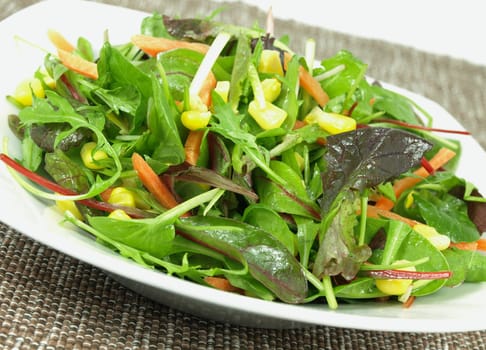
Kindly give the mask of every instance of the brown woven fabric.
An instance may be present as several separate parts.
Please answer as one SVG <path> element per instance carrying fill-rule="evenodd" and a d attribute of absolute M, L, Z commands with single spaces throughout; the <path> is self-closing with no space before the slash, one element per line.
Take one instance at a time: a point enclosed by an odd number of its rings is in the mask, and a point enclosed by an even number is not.
<path fill-rule="evenodd" d="M 271 330 L 236 326 L 198 318 L 156 303 L 124 287 L 97 268 L 87 265 L 32 240 L 0 222 L 0 348 L 7 349 L 288 349 L 486 349 L 486 331 L 459 333 L 409 333 L 377 332 L 327 327 L 312 327 L 303 329 Z M 367 40 L 312 27 L 292 21 L 276 20 L 276 34 L 291 33 L 293 48 L 300 50 L 304 38 L 313 37 L 318 41 L 318 58 L 330 55 L 343 48 L 348 49 L 370 65 L 369 74 L 374 77 L 420 93 L 440 103 L 461 121 L 485 147 L 486 143 L 486 129 L 479 127 L 486 112 L 486 103 L 481 96 L 486 80 L 486 67 L 473 65 L 463 61 L 421 52 L 410 48 L 374 40 Z M 222 5 L 195 0 L 175 1 L 164 0 L 132 1 L 108 1 L 100 1 L 148 11 L 156 10 L 169 14 L 193 16 L 205 15 Z M 219 20 L 251 25 L 257 20 L 264 24 L 265 13 L 245 5 L 231 2 L 231 9 L 218 16 Z M 16 1 L 0 0 L 0 20 L 35 1 Z"/>

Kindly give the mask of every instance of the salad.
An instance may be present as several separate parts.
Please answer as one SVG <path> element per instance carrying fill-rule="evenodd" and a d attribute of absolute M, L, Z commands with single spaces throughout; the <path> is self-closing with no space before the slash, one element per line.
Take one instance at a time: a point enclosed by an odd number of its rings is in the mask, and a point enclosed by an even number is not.
<path fill-rule="evenodd" d="M 413 101 L 366 77 L 367 65 L 346 49 L 315 63 L 315 41 L 309 40 L 302 55 L 293 51 L 287 37 L 275 38 L 270 28 L 243 28 L 206 19 L 174 19 L 155 12 L 142 20 L 140 31 L 123 43 L 112 43 L 107 32 L 103 46 L 95 49 L 82 35 L 74 45 L 55 30 L 47 33 L 54 47 L 30 79 L 20 83 L 7 99 L 19 109 L 17 114 L 8 116 L 8 125 L 21 142 L 22 156 L 18 159 L 10 158 L 6 139 L 0 157 L 14 177 L 29 192 L 54 204 L 67 221 L 90 233 L 98 242 L 145 267 L 225 291 L 287 303 L 325 303 L 334 310 L 339 304 L 359 300 L 400 302 L 409 307 L 416 298 L 465 283 L 486 282 L 486 240 L 481 237 L 486 228 L 486 201 L 472 183 L 454 174 L 461 154 L 460 142 L 443 136 L 464 131 L 433 129 L 431 116 Z"/>

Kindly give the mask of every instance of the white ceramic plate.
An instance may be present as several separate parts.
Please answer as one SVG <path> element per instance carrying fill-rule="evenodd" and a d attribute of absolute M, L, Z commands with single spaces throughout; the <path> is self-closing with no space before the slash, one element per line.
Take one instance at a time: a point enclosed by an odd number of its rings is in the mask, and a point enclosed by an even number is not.
<path fill-rule="evenodd" d="M 484 323 L 480 322 L 486 309 L 486 284 L 470 284 L 452 289 L 442 289 L 439 293 L 418 299 L 409 310 L 395 304 L 366 303 L 340 306 L 338 310 L 332 312 L 324 305 L 308 305 L 300 306 L 264 301 L 216 290 L 141 267 L 96 243 L 90 236 L 71 227 L 60 224 L 61 217 L 45 203 L 28 194 L 12 179 L 5 166 L 0 164 L 0 220 L 35 240 L 73 257 L 100 268 L 130 288 L 168 306 L 206 318 L 254 327 L 275 328 L 287 328 L 318 325 L 387 331 L 422 332 L 440 332 L 467 331 L 485 329 Z M 39 3 L 15 14 L 0 23 L 0 41 L 2 45 L 2 61 L 0 71 L 0 138 L 8 137 L 9 152 L 14 156 L 19 155 L 19 144 L 8 128 L 7 115 L 15 111 L 3 97 L 12 93 L 17 83 L 23 78 L 30 77 L 43 61 L 45 52 L 26 44 L 25 40 L 48 50 L 54 49 L 48 41 L 46 33 L 49 28 L 57 29 L 73 42 L 80 36 L 90 39 L 96 49 L 101 46 L 104 32 L 107 28 L 112 43 L 126 43 L 134 33 L 138 33 L 140 20 L 148 14 L 92 2 L 51 0 Z M 459 173 L 478 185 L 481 192 L 486 193 L 486 179 L 479 174 L 476 164 L 486 164 L 486 153 L 471 137 L 461 137 L 465 149 Z M 397 89 L 413 98 L 435 116 L 437 127 L 462 129 L 461 125 L 436 103 L 406 91 Z"/>

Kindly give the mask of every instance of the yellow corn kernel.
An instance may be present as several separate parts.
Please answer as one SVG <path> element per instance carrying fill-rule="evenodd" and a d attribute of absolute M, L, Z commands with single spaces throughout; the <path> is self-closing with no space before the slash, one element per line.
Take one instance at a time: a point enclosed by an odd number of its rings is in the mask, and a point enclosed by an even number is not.
<path fill-rule="evenodd" d="M 266 49 L 262 51 L 258 65 L 258 71 L 262 73 L 278 74 L 283 76 L 283 70 L 279 51 Z"/>
<path fill-rule="evenodd" d="M 83 217 L 81 213 L 76 205 L 75 201 L 69 200 L 57 200 L 56 202 L 56 206 L 58 210 L 62 213 L 65 213 L 66 211 L 70 212 L 73 216 L 79 220 L 83 220 Z"/>
<path fill-rule="evenodd" d="M 277 128 L 281 126 L 287 116 L 287 112 L 271 103 L 266 101 L 266 102 L 263 108 L 255 99 L 249 104 L 248 111 L 249 113 L 262 129 L 269 130 Z"/>
<path fill-rule="evenodd" d="M 43 98 L 45 97 L 45 91 L 40 80 L 36 78 L 32 78 L 23 81 L 17 86 L 13 97 L 17 101 L 24 106 L 29 106 L 33 104 L 33 99 L 32 95 L 35 95 L 36 97 Z"/>
<path fill-rule="evenodd" d="M 337 134 L 349 131 L 356 130 L 356 120 L 350 117 L 341 114 L 324 112 L 322 109 L 317 106 L 315 106 L 304 119 L 308 123 L 316 123 L 324 130 L 332 134 Z"/>
<path fill-rule="evenodd" d="M 130 217 L 124 210 L 120 209 L 116 209 L 109 214 L 108 217 L 115 219 L 124 220 L 128 220 L 132 219 Z"/>
<path fill-rule="evenodd" d="M 214 90 L 223 100 L 225 103 L 228 102 L 229 93 L 230 89 L 230 82 L 228 81 L 218 81 Z"/>
<path fill-rule="evenodd" d="M 401 295 L 406 293 L 413 281 L 409 279 L 375 279 L 375 283 L 378 289 L 382 292 L 388 295 Z M 416 271 L 415 266 L 409 266 L 411 267 L 399 268 L 396 270 L 411 271 Z M 409 261 L 404 260 L 400 260 L 395 263 L 404 263 Z"/>
<path fill-rule="evenodd" d="M 105 167 L 98 162 L 109 158 L 105 151 L 99 150 L 94 151 L 96 144 L 95 142 L 88 142 L 82 146 L 80 153 L 83 163 L 87 168 L 95 170 L 103 169 Z"/>
<path fill-rule="evenodd" d="M 135 197 L 133 193 L 129 190 L 123 187 L 115 187 L 111 192 L 108 201 L 109 203 L 128 207 L 134 207 L 136 206 L 135 201 Z"/>
<path fill-rule="evenodd" d="M 191 130 L 195 130 L 203 128 L 207 126 L 211 117 L 211 113 L 208 111 L 203 112 L 195 110 L 190 110 L 182 113 L 181 118 L 182 123 L 187 129 Z"/>
<path fill-rule="evenodd" d="M 428 240 L 439 250 L 443 250 L 449 247 L 450 243 L 450 239 L 448 236 L 438 233 L 434 227 L 428 225 L 422 224 L 416 224 L 413 228 L 416 232 L 420 234 Z"/>
<path fill-rule="evenodd" d="M 266 101 L 271 102 L 272 102 L 277 99 L 281 92 L 281 83 L 278 79 L 272 78 L 267 78 L 262 81 L 262 86 L 265 98 Z"/>

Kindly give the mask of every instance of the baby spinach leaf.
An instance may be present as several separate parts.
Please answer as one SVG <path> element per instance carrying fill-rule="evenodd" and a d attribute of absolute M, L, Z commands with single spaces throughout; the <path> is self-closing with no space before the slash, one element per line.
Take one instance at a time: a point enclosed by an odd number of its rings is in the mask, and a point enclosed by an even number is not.
<path fill-rule="evenodd" d="M 258 204 L 252 204 L 245 209 L 242 220 L 247 223 L 254 226 L 259 227 L 272 234 L 289 250 L 292 255 L 295 255 L 296 236 L 290 230 L 287 224 L 281 216 L 270 208 L 260 203 Z"/>
<path fill-rule="evenodd" d="M 171 243 L 175 236 L 175 230 L 173 224 L 154 219 L 121 220 L 108 217 L 98 216 L 88 217 L 89 224 L 96 230 L 113 240 L 142 251 L 147 252 L 156 257 L 164 257 L 171 251 Z"/>
<path fill-rule="evenodd" d="M 360 80 L 363 84 L 367 83 L 362 79 L 362 71 L 368 66 L 350 52 L 346 50 L 340 50 L 335 56 L 327 58 L 320 63 L 326 70 L 330 70 L 344 64 L 345 69 L 339 73 L 333 75 L 329 78 L 325 79 L 322 83 L 324 89 L 331 98 L 348 93 L 352 87 Z"/>
<path fill-rule="evenodd" d="M 363 299 L 376 298 L 385 296 L 376 286 L 375 282 L 373 278 L 365 277 L 359 277 L 347 284 L 340 285 L 334 288 L 335 295 L 339 298 L 350 299 Z"/>
<path fill-rule="evenodd" d="M 414 218 L 436 228 L 439 233 L 449 236 L 453 242 L 470 242 L 479 239 L 480 234 L 477 228 L 468 215 L 467 205 L 464 201 L 449 194 L 426 190 L 414 191 L 409 195 L 413 196 L 413 203 L 408 209 L 403 205 L 397 208 L 397 212 L 405 215 L 409 215 Z"/>
<path fill-rule="evenodd" d="M 140 31 L 141 29 L 141 34 L 157 37 L 171 38 L 171 37 L 166 28 L 163 20 L 163 16 L 159 13 L 155 12 L 150 16 L 145 17 L 142 21 Z"/>
<path fill-rule="evenodd" d="M 452 272 L 452 276 L 448 280 L 446 285 L 452 287 L 458 286 L 464 282 L 486 282 L 486 255 L 479 253 L 481 252 L 470 250 L 463 250 L 455 248 L 450 248 L 443 251 L 443 254 L 446 258 Z"/>
<path fill-rule="evenodd" d="M 196 241 L 223 253 L 235 260 L 247 265 L 252 276 L 264 285 L 283 301 L 290 303 L 299 303 L 303 301 L 307 293 L 307 283 L 299 263 L 292 255 L 274 236 L 259 228 L 239 221 L 225 218 L 194 216 L 195 217 L 181 218 L 176 224 L 177 232 L 188 239 Z"/>
<path fill-rule="evenodd" d="M 153 97 L 149 99 L 149 104 L 147 124 L 149 129 L 139 141 L 136 147 L 141 149 L 147 154 L 151 154 L 151 158 L 155 160 L 169 165 L 182 163 L 185 158 L 184 148 L 178 130 L 176 119 L 178 115 L 172 108 L 168 99 L 163 92 L 162 88 L 157 79 L 153 75 L 152 80 L 152 85 Z"/>
<path fill-rule="evenodd" d="M 320 224 L 311 219 L 303 217 L 297 216 L 293 216 L 295 222 L 297 226 L 297 243 L 299 256 L 301 264 L 306 268 L 309 264 L 311 252 L 315 242 L 318 232 L 319 232 Z"/>

